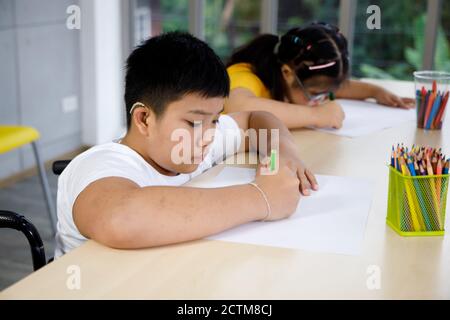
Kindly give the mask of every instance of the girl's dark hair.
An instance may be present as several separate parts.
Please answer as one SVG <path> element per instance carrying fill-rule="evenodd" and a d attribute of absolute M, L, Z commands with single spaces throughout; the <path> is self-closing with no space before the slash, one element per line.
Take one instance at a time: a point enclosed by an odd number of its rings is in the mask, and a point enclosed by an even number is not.
<path fill-rule="evenodd" d="M 314 76 L 322 75 L 334 78 L 334 85 L 338 86 L 347 78 L 349 69 L 347 41 L 335 26 L 319 22 L 314 22 L 302 28 L 293 28 L 281 37 L 269 34 L 261 35 L 246 45 L 236 50 L 232 55 L 227 65 L 228 66 L 238 63 L 249 63 L 255 73 L 269 90 L 273 99 L 283 101 L 285 94 L 284 84 L 281 70 L 282 64 L 287 64 L 294 70 L 302 82 Z M 314 66 L 326 65 L 331 62 L 336 62 L 325 68 L 314 68 Z"/>

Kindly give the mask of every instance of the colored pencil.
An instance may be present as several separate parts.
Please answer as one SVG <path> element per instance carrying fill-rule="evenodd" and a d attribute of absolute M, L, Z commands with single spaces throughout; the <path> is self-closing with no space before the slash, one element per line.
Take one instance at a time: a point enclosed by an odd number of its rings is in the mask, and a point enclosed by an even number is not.
<path fill-rule="evenodd" d="M 420 231 L 421 227 L 418 218 L 418 209 L 414 200 L 414 193 L 412 185 L 410 180 L 405 180 L 405 186 L 411 217 L 413 225 L 413 231 Z M 406 176 L 409 176 L 410 174 L 405 162 L 404 158 L 403 157 L 399 159 L 400 161 L 400 165 L 402 170 L 402 174 Z"/>
<path fill-rule="evenodd" d="M 434 120 L 439 110 L 441 102 L 441 95 L 438 93 L 434 102 L 432 106 L 428 120 L 426 125 L 426 129 L 432 129 L 433 120 Z"/>
<path fill-rule="evenodd" d="M 441 106 L 437 115 L 436 118 L 434 126 L 439 129 L 440 127 L 441 129 L 443 119 L 445 112 L 446 106 L 448 102 L 450 92 L 447 92 L 445 95 L 441 104 Z"/>

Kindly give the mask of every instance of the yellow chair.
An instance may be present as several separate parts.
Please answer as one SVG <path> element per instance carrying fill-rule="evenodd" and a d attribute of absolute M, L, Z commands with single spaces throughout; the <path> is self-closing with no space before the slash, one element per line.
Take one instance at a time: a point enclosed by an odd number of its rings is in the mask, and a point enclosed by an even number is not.
<path fill-rule="evenodd" d="M 34 154 L 45 199 L 52 226 L 53 232 L 56 233 L 56 214 L 55 209 L 43 163 L 42 163 L 39 150 L 36 142 L 40 136 L 38 131 L 32 127 L 20 126 L 10 126 L 0 125 L 0 154 L 3 154 L 18 148 L 26 144 L 31 143 Z"/>

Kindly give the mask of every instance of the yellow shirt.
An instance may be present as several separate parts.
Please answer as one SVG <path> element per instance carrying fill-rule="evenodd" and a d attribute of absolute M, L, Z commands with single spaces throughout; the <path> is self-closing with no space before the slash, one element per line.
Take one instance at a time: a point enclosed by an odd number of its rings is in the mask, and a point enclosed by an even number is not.
<path fill-rule="evenodd" d="M 271 99 L 270 92 L 259 78 L 252 70 L 251 64 L 246 63 L 238 63 L 226 68 L 230 79 L 230 90 L 240 87 L 250 90 L 256 97 L 266 98 Z"/>

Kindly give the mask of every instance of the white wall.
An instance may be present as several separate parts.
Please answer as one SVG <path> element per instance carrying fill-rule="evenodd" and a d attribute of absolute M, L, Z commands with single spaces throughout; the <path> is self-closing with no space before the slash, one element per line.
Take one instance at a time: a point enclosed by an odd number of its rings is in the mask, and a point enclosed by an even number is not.
<path fill-rule="evenodd" d="M 81 94 L 80 63 L 80 31 L 68 29 L 65 22 L 69 15 L 65 12 L 69 6 L 79 4 L 78 0 L 0 0 L 0 124 L 32 126 L 40 132 L 39 144 L 43 161 L 58 159 L 61 155 L 77 149 L 81 144 L 81 123 L 80 98 Z M 13 151 L 0 155 L 0 179 L 9 177 L 36 165 L 30 144 Z"/>
<path fill-rule="evenodd" d="M 125 131 L 125 117 L 123 97 L 125 54 L 123 48 L 123 29 L 128 27 L 123 18 L 123 4 L 121 0 L 80 0 L 81 14 L 81 81 L 82 107 L 81 111 L 82 117 L 82 142 L 86 145 L 94 145 L 107 142 L 120 137 Z"/>

